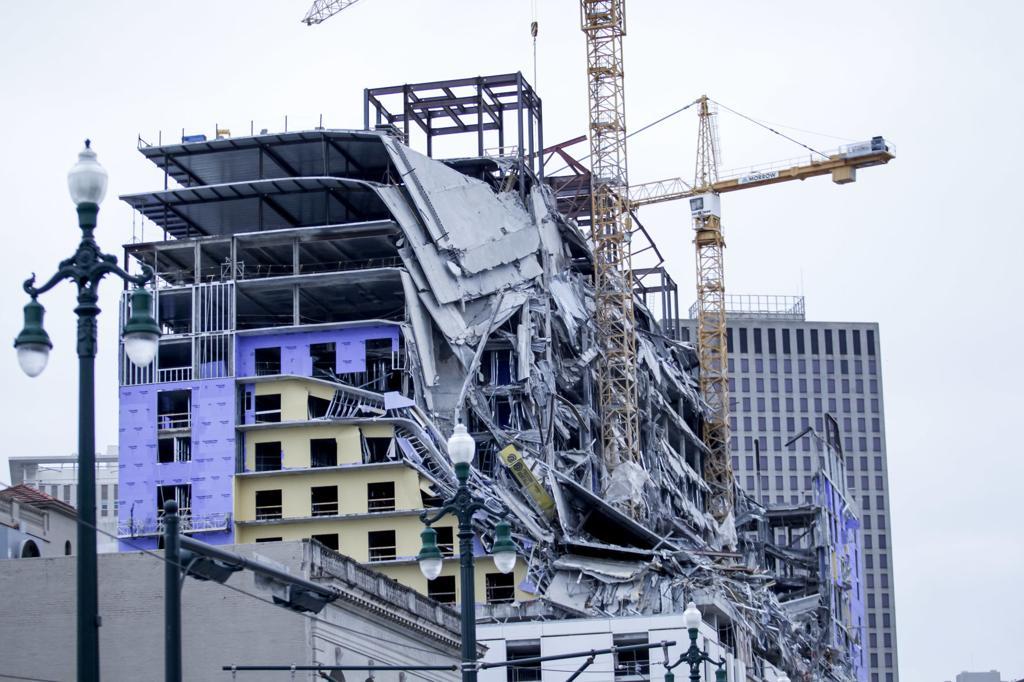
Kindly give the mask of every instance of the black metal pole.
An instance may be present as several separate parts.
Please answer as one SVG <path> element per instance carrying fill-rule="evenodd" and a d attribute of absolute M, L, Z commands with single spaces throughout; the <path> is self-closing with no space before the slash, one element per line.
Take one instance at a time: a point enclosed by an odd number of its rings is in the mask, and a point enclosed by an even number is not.
<path fill-rule="evenodd" d="M 703 661 L 704 657 L 697 645 L 698 628 L 690 628 L 688 630 L 690 641 L 690 646 L 687 655 L 690 671 L 689 678 L 691 682 L 701 682 L 700 666 Z"/>
<path fill-rule="evenodd" d="M 164 506 L 165 587 L 165 682 L 182 682 L 181 662 L 181 609 L 179 531 L 178 507 L 175 500 L 167 500 Z"/>
<path fill-rule="evenodd" d="M 461 504 L 458 509 L 460 552 L 460 568 L 462 651 L 463 670 L 462 677 L 463 682 L 477 682 L 476 661 L 475 584 L 474 570 L 472 517 L 474 512 L 474 505 Z M 461 497 L 457 492 L 456 499 L 468 499 L 469 495 L 466 481 L 468 477 L 459 475 Z"/>
<path fill-rule="evenodd" d="M 79 453 L 78 508 L 79 522 L 77 530 L 78 545 L 77 568 L 77 656 L 78 681 L 83 682 L 100 682 L 98 584 L 95 491 L 94 375 L 96 351 L 98 306 L 95 288 L 87 284 L 79 287 L 78 302 L 75 311 L 78 316 L 77 332 L 78 336 L 77 351 L 79 359 L 79 430 L 78 447 Z M 79 223 L 83 233 L 83 243 L 91 239 L 98 209 L 95 205 L 84 205 L 78 209 Z"/>

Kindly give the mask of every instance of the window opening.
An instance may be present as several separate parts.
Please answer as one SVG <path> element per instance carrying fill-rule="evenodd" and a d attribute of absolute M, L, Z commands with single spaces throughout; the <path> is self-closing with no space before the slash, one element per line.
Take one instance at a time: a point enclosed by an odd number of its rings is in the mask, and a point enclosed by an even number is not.
<path fill-rule="evenodd" d="M 158 431 L 166 431 L 190 428 L 191 389 L 170 391 L 162 391 L 158 393 L 157 418 L 157 425 Z"/>
<path fill-rule="evenodd" d="M 184 462 L 191 461 L 191 436 L 187 435 L 184 436 L 178 435 L 167 437 L 162 437 L 158 439 L 158 463 Z"/>
<path fill-rule="evenodd" d="M 255 508 L 256 520 L 268 520 L 281 519 L 283 510 L 282 503 L 282 490 L 273 490 L 257 491 L 255 494 Z"/>
<path fill-rule="evenodd" d="M 282 454 L 280 442 L 255 443 L 255 469 L 257 472 L 262 471 L 273 471 L 282 469 Z"/>
<path fill-rule="evenodd" d="M 649 650 L 633 650 L 629 651 L 616 651 L 615 656 L 615 667 L 614 680 L 648 680 L 650 673 L 650 655 Z M 649 643 L 646 634 L 639 633 L 637 634 L 618 634 L 613 637 L 613 645 L 618 646 L 625 646 Z"/>
<path fill-rule="evenodd" d="M 334 551 L 339 551 L 339 535 L 336 533 L 329 533 L 327 534 L 315 534 L 311 536 L 311 539 L 315 540 Z"/>
<path fill-rule="evenodd" d="M 307 413 L 309 419 L 319 419 L 327 416 L 330 406 L 330 401 L 325 399 L 310 395 L 307 401 Z"/>
<path fill-rule="evenodd" d="M 333 377 L 336 373 L 336 345 L 333 341 L 328 343 L 310 344 L 310 354 L 312 361 L 312 376 L 325 375 Z"/>
<path fill-rule="evenodd" d="M 254 421 L 257 423 L 276 423 L 281 421 L 282 414 L 281 405 L 281 394 L 270 394 L 268 395 L 256 395 L 255 400 Z"/>
<path fill-rule="evenodd" d="M 386 530 L 384 531 L 374 531 L 368 532 L 369 562 L 375 562 L 393 560 L 396 558 L 396 534 L 394 530 Z"/>
<path fill-rule="evenodd" d="M 311 461 L 310 467 L 315 468 L 337 466 L 337 441 L 333 438 L 328 438 L 324 439 L 310 439 Z"/>
<path fill-rule="evenodd" d="M 427 588 L 429 597 L 439 602 L 447 604 L 456 604 L 456 597 L 455 576 L 441 576 L 433 580 L 428 581 Z"/>
<path fill-rule="evenodd" d="M 191 484 L 181 484 L 177 485 L 164 485 L 158 487 L 157 504 L 157 514 L 159 519 L 162 519 L 164 512 L 164 506 L 167 501 L 174 500 L 178 506 L 178 515 L 184 519 L 191 516 Z"/>
<path fill-rule="evenodd" d="M 255 538 L 255 542 L 258 543 L 277 542 L 282 541 L 282 537 L 278 536 L 276 537 Z"/>
<path fill-rule="evenodd" d="M 390 437 L 364 437 L 364 463 L 382 463 L 390 461 L 393 457 L 393 445 L 394 439 Z"/>
<path fill-rule="evenodd" d="M 338 487 L 336 486 L 320 486 L 311 488 L 311 512 L 312 516 L 336 516 L 339 510 L 338 499 Z"/>
<path fill-rule="evenodd" d="M 514 640 L 506 642 L 506 660 L 513 661 L 541 657 L 540 639 Z M 542 674 L 541 663 L 537 662 L 524 665 L 508 665 L 506 678 L 508 682 L 536 682 L 542 680 Z"/>
<path fill-rule="evenodd" d="M 436 533 L 436 544 L 444 557 L 454 557 L 454 528 L 450 527 L 435 527 Z"/>
<path fill-rule="evenodd" d="M 515 577 L 513 573 L 506 574 L 494 572 L 485 574 L 485 584 L 486 602 L 491 604 L 508 603 L 512 603 L 515 599 Z"/>
<path fill-rule="evenodd" d="M 367 483 L 368 512 L 395 511 L 395 486 L 394 482 L 384 482 Z"/>
<path fill-rule="evenodd" d="M 273 347 L 271 348 L 261 348 L 255 349 L 255 375 L 260 376 L 277 375 L 281 373 L 281 347 Z"/>

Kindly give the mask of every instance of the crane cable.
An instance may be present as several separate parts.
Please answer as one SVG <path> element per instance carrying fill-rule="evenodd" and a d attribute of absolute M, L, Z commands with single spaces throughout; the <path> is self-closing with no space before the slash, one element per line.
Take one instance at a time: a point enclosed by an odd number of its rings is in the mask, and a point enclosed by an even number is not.
<path fill-rule="evenodd" d="M 784 138 L 812 152 L 821 156 L 825 159 L 829 159 L 828 155 L 773 128 L 744 114 L 734 110 L 715 100 L 708 98 L 708 100 L 714 103 L 718 106 L 734 114 Z"/>

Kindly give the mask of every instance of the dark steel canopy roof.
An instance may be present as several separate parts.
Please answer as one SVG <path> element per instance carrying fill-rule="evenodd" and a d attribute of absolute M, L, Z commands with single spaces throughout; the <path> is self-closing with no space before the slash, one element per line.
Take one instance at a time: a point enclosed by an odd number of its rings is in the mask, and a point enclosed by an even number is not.
<path fill-rule="evenodd" d="M 183 186 L 218 184 L 273 178 L 311 176 L 339 176 L 383 182 L 388 174 L 390 163 L 379 132 L 346 130 L 308 130 L 156 146 L 140 146 L 139 151 Z"/>
<path fill-rule="evenodd" d="M 319 226 L 390 218 L 390 214 L 370 183 L 331 177 L 303 177 L 240 182 L 125 195 L 120 198 L 176 238 L 188 238 L 207 235 L 221 235 L 298 227 Z"/>

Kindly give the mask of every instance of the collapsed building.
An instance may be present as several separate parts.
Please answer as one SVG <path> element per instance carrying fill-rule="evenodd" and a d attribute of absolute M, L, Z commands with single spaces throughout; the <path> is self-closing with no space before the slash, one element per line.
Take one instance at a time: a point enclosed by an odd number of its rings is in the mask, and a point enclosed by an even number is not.
<path fill-rule="evenodd" d="M 646 270 L 658 283 L 637 285 L 636 310 L 641 459 L 609 469 L 598 450 L 597 365 L 602 357 L 593 322 L 593 258 L 586 234 L 586 174 L 545 178 L 541 100 L 520 74 L 366 90 L 364 130 L 323 129 L 249 135 L 186 136 L 172 144 L 139 144 L 139 151 L 165 173 L 164 189 L 122 196 L 163 238 L 125 245 L 127 261 L 154 269 L 157 319 L 164 333 L 156 361 L 144 369 L 121 358 L 119 534 L 125 548 L 160 545 L 163 501 L 177 500 L 186 531 L 212 543 L 315 539 L 443 602 L 460 599 L 452 565 L 429 584 L 416 567 L 421 512 L 455 491 L 456 479 L 444 445 L 456 422 L 464 421 L 478 446 L 471 485 L 496 515 L 510 518 L 523 561 L 510 577 L 495 570 L 487 552 L 495 521 L 478 516 L 478 598 L 496 619 L 677 614 L 695 599 L 743 676 L 761 680 L 766 664 L 812 679 L 858 680 L 856 633 L 843 625 L 847 640 L 836 640 L 833 623 L 850 623 L 852 583 L 822 578 L 822 562 L 856 540 L 856 528 L 841 514 L 843 532 L 822 532 L 831 516 L 807 510 L 800 548 L 780 547 L 775 532 L 789 522 L 737 492 L 736 532 L 720 528 L 707 510 L 702 419 L 707 409 L 696 386 L 697 353 L 679 335 L 677 292 L 663 267 Z M 476 135 L 477 154 L 442 161 L 431 157 L 436 136 Z M 437 524 L 442 552 L 455 555 L 454 527 Z M 417 129 L 426 137 L 427 156 L 410 147 Z M 829 635 L 830 655 L 818 654 Z M 639 225 L 634 239 L 649 239 Z M 484 147 L 496 135 L 497 150 Z"/>

